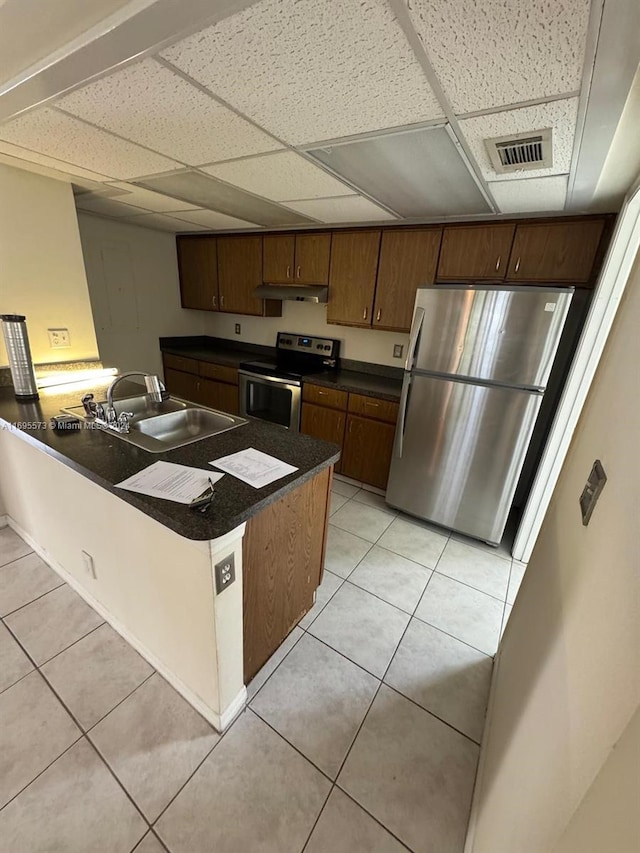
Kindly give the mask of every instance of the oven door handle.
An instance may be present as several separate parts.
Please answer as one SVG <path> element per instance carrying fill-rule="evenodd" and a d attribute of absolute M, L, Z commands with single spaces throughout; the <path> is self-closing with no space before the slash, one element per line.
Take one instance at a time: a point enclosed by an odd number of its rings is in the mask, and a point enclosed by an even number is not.
<path fill-rule="evenodd" d="M 238 370 L 240 376 L 263 382 L 265 384 L 270 383 L 268 384 L 274 383 L 295 388 L 300 388 L 301 384 L 294 381 L 273 376 L 253 373 L 245 370 Z"/>

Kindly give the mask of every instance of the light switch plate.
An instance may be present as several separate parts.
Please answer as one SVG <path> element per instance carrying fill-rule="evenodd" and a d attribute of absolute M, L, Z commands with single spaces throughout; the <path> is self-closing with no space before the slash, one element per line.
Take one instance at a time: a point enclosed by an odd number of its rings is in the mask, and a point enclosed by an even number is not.
<path fill-rule="evenodd" d="M 215 564 L 216 593 L 219 594 L 231 584 L 235 581 L 235 558 L 233 552 L 231 554 L 219 562 Z"/>
<path fill-rule="evenodd" d="M 587 481 L 579 500 L 581 509 L 583 526 L 587 526 L 593 513 L 597 501 L 602 491 L 607 480 L 607 477 L 601 462 L 598 458 L 594 463 Z"/>

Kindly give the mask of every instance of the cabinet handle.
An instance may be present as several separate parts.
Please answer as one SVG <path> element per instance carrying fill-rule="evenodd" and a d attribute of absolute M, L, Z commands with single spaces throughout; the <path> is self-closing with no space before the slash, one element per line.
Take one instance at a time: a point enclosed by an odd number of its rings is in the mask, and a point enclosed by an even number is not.
<path fill-rule="evenodd" d="M 318 391 L 317 393 L 322 396 L 326 395 L 327 392 L 322 391 Z"/>
<path fill-rule="evenodd" d="M 352 431 L 353 421 L 352 420 L 349 422 L 349 426 L 348 431 L 351 435 Z"/>
<path fill-rule="evenodd" d="M 286 278 L 290 278 L 291 265 L 287 265 L 286 272 Z"/>
<path fill-rule="evenodd" d="M 518 273 L 520 267 L 521 259 L 519 256 L 518 258 L 515 265 L 515 273 Z"/>
<path fill-rule="evenodd" d="M 365 405 L 374 407 L 378 407 L 379 405 L 378 403 L 372 402 L 366 402 Z"/>
<path fill-rule="evenodd" d="M 212 297 L 212 301 L 213 309 L 216 310 L 217 308 L 217 299 L 215 295 Z"/>
<path fill-rule="evenodd" d="M 378 309 L 376 317 L 376 321 L 379 322 L 381 318 L 381 309 Z"/>
<path fill-rule="evenodd" d="M 223 308 L 224 308 L 224 297 L 222 294 L 220 297 L 220 307 Z"/>
<path fill-rule="evenodd" d="M 498 256 L 495 268 L 497 272 L 499 270 L 501 261 L 501 256 Z"/>
<path fill-rule="evenodd" d="M 297 278 L 300 278 L 301 276 L 301 266 L 299 265 L 298 264 L 296 274 Z"/>
<path fill-rule="evenodd" d="M 367 312 L 368 310 L 366 306 L 363 311 L 363 320 L 366 320 L 367 318 Z"/>

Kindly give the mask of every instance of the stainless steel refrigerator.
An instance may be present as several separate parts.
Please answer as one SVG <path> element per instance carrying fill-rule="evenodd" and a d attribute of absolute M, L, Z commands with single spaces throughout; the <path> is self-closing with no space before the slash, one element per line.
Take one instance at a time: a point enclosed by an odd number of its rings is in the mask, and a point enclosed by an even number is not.
<path fill-rule="evenodd" d="M 573 288 L 495 285 L 441 285 L 419 288 L 417 292 L 386 500 L 390 505 L 415 516 L 495 545 L 500 542 L 573 294 Z"/>

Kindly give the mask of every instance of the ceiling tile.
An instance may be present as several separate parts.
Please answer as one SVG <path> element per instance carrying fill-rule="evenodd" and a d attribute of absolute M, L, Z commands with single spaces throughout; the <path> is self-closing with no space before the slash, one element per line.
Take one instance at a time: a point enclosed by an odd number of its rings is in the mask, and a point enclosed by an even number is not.
<path fill-rule="evenodd" d="M 205 167 L 203 171 L 246 190 L 275 201 L 309 199 L 354 194 L 353 189 L 335 178 L 294 152 L 287 151 L 279 153 Z"/>
<path fill-rule="evenodd" d="M 192 204 L 246 221 L 268 226 L 305 225 L 310 221 L 306 218 L 271 201 L 249 194 L 242 190 L 197 171 L 185 170 L 174 174 L 147 178 L 137 183 L 146 188 L 187 201 Z"/>
<path fill-rule="evenodd" d="M 540 177 L 568 172 L 570 170 L 578 103 L 578 98 L 570 98 L 539 105 L 485 115 L 460 121 L 460 127 L 485 178 L 490 181 L 503 181 L 518 180 L 524 177 Z M 497 174 L 493 169 L 483 141 L 487 138 L 498 137 L 516 133 L 540 130 L 549 127 L 553 128 L 553 165 L 548 168 L 502 174 Z"/>
<path fill-rule="evenodd" d="M 195 165 L 278 149 L 283 147 L 269 136 L 222 105 L 169 69 L 149 58 L 89 84 L 58 101 L 57 106 L 97 125 L 189 165 Z"/>
<path fill-rule="evenodd" d="M 249 228 L 253 229 L 263 227 L 250 222 L 210 210 L 197 210 L 193 211 L 172 214 L 174 218 L 204 226 L 208 228 L 217 230 L 228 229 L 245 229 Z"/>
<path fill-rule="evenodd" d="M 413 23 L 456 113 L 463 113 L 576 91 L 580 88 L 589 15 L 590 0 L 520 0 L 508 3 L 503 0 L 412 0 L 409 10 Z"/>
<path fill-rule="evenodd" d="M 0 126 L 0 138 L 38 152 L 114 178 L 124 179 L 167 171 L 177 168 L 180 164 L 98 129 L 54 109 L 44 108 L 26 114 Z"/>
<path fill-rule="evenodd" d="M 163 56 L 269 131 L 294 145 L 418 122 L 442 116 L 441 109 L 389 5 L 378 0 L 264 0 L 163 50 Z"/>
<path fill-rule="evenodd" d="M 118 197 L 117 200 L 110 197 L 97 196 L 89 193 L 76 196 L 75 202 L 78 209 L 94 212 L 110 216 L 121 217 L 125 217 L 140 213 L 141 214 L 147 212 L 144 209 L 121 203 Z"/>
<path fill-rule="evenodd" d="M 117 199 L 124 204 L 143 208 L 149 211 L 162 213 L 174 211 L 197 210 L 198 206 L 167 196 L 124 182 L 112 182 L 107 185 L 111 188 L 116 188 L 122 192 Z"/>
<path fill-rule="evenodd" d="M 395 220 L 394 216 L 362 196 L 355 195 L 302 201 L 286 202 L 287 206 L 303 214 L 327 223 L 368 222 L 372 221 Z"/>
<path fill-rule="evenodd" d="M 502 213 L 546 212 L 563 210 L 566 198 L 568 175 L 495 182 L 490 182 L 488 185 Z"/>
<path fill-rule="evenodd" d="M 121 220 L 128 224 L 151 228 L 157 230 L 167 231 L 175 233 L 182 232 L 196 232 L 210 230 L 206 227 L 191 223 L 187 223 L 177 219 L 157 213 L 149 213 L 128 218 Z"/>
<path fill-rule="evenodd" d="M 21 147 L 7 142 L 0 141 L 0 153 L 42 166 L 89 181 L 104 182 L 109 180 L 109 176 L 97 173 L 62 161 Z M 3 128 L 0 126 L 0 135 L 1 137 Z"/>

